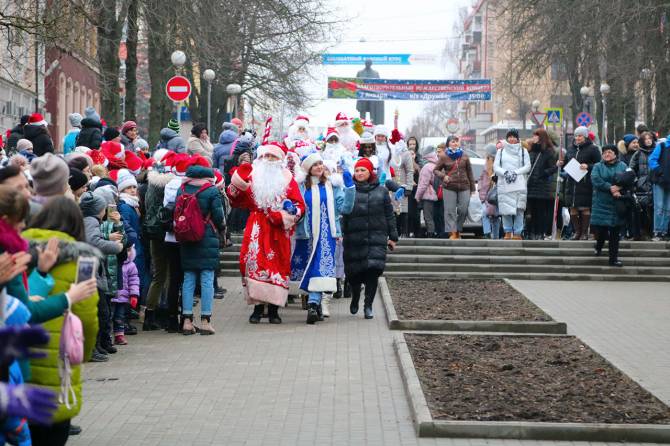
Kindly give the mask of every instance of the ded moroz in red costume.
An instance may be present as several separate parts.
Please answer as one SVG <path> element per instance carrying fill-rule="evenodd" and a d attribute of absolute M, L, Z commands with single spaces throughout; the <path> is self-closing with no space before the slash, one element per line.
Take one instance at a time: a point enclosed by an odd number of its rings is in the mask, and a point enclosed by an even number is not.
<path fill-rule="evenodd" d="M 281 307 L 285 305 L 288 296 L 291 253 L 290 241 L 295 225 L 305 213 L 305 204 L 298 186 L 290 172 L 283 165 L 284 151 L 273 143 L 259 147 L 258 152 L 259 158 L 252 165 L 244 164 L 237 168 L 227 191 L 232 206 L 249 209 L 250 213 L 244 233 L 239 262 L 246 302 L 250 305 L 269 303 Z M 297 211 L 294 216 L 285 209 L 285 203 L 288 199 Z M 281 161 L 270 161 L 262 157 L 266 153 L 270 153 L 278 157 Z"/>

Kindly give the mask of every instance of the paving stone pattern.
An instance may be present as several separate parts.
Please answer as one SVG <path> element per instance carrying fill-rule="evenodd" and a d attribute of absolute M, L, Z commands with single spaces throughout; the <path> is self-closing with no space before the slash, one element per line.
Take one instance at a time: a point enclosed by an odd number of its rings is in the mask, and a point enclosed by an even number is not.
<path fill-rule="evenodd" d="M 247 319 L 251 309 L 244 304 L 238 279 L 228 277 L 220 282 L 230 291 L 224 301 L 215 301 L 213 322 L 218 334 L 208 337 L 142 333 L 132 337 L 108 363 L 86 365 L 83 412 L 74 420 L 84 428 L 81 435 L 70 439 L 69 445 L 424 445 L 453 445 L 457 446 L 554 444 L 550 442 L 532 442 L 485 440 L 417 439 L 392 344 L 392 333 L 387 328 L 380 300 L 375 302 L 375 319 L 368 321 L 349 315 L 347 298 L 335 302 L 330 320 L 309 327 L 304 323 L 305 313 L 296 304 L 281 310 L 283 325 L 249 325 Z M 570 329 L 665 401 L 670 401 L 670 384 L 662 378 L 670 375 L 670 330 L 666 320 L 670 310 L 670 298 L 661 299 L 663 285 L 631 284 L 627 296 L 622 284 L 570 282 L 571 290 L 587 287 L 591 291 L 579 299 L 575 291 L 563 291 L 552 282 L 515 282 L 532 300 L 553 317 L 567 322 Z"/>

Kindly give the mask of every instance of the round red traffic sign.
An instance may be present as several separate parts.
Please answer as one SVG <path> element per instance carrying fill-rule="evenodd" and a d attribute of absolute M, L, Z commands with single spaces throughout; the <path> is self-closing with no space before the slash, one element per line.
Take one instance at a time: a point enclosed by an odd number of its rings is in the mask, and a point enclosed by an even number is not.
<path fill-rule="evenodd" d="M 181 76 L 175 76 L 168 80 L 166 87 L 166 94 L 171 100 L 176 102 L 180 102 L 184 100 L 190 96 L 191 90 L 191 84 L 189 80 L 185 77 Z"/>

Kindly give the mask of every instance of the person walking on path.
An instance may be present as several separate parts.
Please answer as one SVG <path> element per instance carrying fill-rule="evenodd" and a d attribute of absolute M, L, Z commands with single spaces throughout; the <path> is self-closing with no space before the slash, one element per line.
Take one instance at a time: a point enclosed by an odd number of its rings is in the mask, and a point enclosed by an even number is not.
<path fill-rule="evenodd" d="M 521 240 L 524 227 L 524 213 L 527 202 L 527 188 L 526 175 L 531 171 L 530 157 L 519 141 L 519 132 L 515 129 L 510 129 L 507 133 L 501 149 L 497 152 L 493 167 L 498 180 L 497 184 L 498 196 L 498 207 L 499 213 L 502 217 L 503 227 L 505 234 L 504 239 Z"/>
<path fill-rule="evenodd" d="M 443 191 L 444 215 L 446 230 L 450 235 L 448 239 L 453 240 L 460 239 L 468 209 L 470 197 L 477 190 L 470 160 L 460 146 L 459 138 L 453 135 L 448 137 L 444 154 L 440 155 L 437 163 L 434 168 L 435 175 L 441 179 Z"/>
<path fill-rule="evenodd" d="M 355 165 L 354 175 L 356 191 L 354 205 L 350 212 L 345 212 L 342 222 L 345 272 L 351 287 L 352 297 L 349 310 L 354 315 L 358 313 L 361 289 L 361 285 L 365 284 L 364 319 L 373 319 L 372 307 L 376 292 L 378 280 L 385 268 L 387 249 L 394 250 L 398 237 L 396 222 L 388 189 L 379 183 L 370 160 L 362 157 Z"/>

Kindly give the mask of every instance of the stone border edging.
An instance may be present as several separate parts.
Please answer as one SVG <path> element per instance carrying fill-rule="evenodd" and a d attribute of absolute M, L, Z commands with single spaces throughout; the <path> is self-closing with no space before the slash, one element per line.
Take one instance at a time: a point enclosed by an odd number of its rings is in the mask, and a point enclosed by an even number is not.
<path fill-rule="evenodd" d="M 419 437 L 485 438 L 535 440 L 623 442 L 670 443 L 670 425 L 632 424 L 576 423 L 528 422 L 494 422 L 433 420 L 403 332 L 394 334 L 394 345 L 416 432 Z"/>
<path fill-rule="evenodd" d="M 536 334 L 567 334 L 567 325 L 563 322 L 551 321 L 547 322 L 529 321 L 475 321 L 453 320 L 400 320 L 395 310 L 386 279 L 382 276 L 379 280 L 378 293 L 381 295 L 390 330 L 403 330 L 430 331 L 439 330 L 446 331 L 523 333 Z M 520 291 L 513 287 L 518 292 L 523 295 Z"/>

